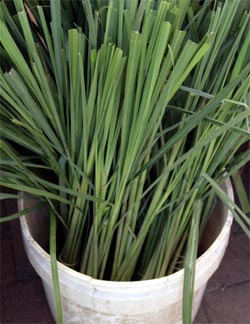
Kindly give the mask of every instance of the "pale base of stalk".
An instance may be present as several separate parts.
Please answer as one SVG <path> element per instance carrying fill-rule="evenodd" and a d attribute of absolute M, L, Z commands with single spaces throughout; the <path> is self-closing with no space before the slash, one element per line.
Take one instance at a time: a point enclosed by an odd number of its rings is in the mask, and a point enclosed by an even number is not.
<path fill-rule="evenodd" d="M 182 323 L 182 300 L 184 271 L 181 270 L 171 275 L 157 279 L 133 282 L 117 282 L 98 280 L 77 272 L 58 262 L 59 277 L 64 316 L 64 323 L 86 323 L 103 324 L 107 323 L 142 324 Z M 207 282 L 219 265 L 227 247 L 232 221 L 232 215 L 222 204 L 218 203 L 209 223 L 201 245 L 204 252 L 196 261 L 196 275 L 193 308 L 193 318 L 196 317 Z M 45 250 L 48 239 L 42 229 L 46 224 L 46 215 L 42 212 L 34 212 L 21 218 L 21 225 L 25 248 L 30 261 L 42 280 L 51 311 L 56 320 L 56 315 L 51 273 L 50 258 Z M 230 198 L 234 199 L 230 182 L 226 182 L 226 191 Z M 19 209 L 26 208 L 30 201 L 19 200 Z"/>

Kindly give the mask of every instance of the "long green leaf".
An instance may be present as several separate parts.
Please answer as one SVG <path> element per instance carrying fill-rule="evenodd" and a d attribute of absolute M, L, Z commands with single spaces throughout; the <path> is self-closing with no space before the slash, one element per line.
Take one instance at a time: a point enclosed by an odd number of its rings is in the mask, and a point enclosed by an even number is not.
<path fill-rule="evenodd" d="M 57 319 L 57 323 L 59 324 L 63 324 L 63 315 L 60 288 L 58 270 L 57 264 L 56 243 L 56 217 L 53 211 L 51 209 L 50 211 L 50 254 L 51 268 L 53 285 L 54 291 L 54 295 L 56 307 Z"/>
<path fill-rule="evenodd" d="M 202 208 L 202 200 L 198 200 L 194 202 L 194 206 L 190 228 L 187 246 L 187 249 L 184 266 L 184 274 L 183 297 L 183 324 L 192 324 L 192 306 L 194 289 L 195 275 L 195 269 L 197 254 L 198 247 L 199 227 L 200 219 Z"/>

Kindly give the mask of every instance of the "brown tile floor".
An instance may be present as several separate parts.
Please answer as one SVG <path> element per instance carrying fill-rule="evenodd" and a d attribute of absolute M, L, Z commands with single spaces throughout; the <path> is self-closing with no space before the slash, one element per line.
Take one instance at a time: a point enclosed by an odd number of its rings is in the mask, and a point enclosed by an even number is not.
<path fill-rule="evenodd" d="M 13 323 L 17 324 L 21 323 L 30 324 L 36 323 L 45 324 L 54 323 L 48 307 L 40 280 L 33 270 L 27 259 L 23 249 L 18 220 L 1 225 L 1 309 L 0 324 Z M 250 323 L 250 248 L 248 239 L 238 226 L 234 223 L 228 248 L 219 270 L 214 275 L 209 282 L 202 303 L 200 310 L 194 323 L 211 323 L 218 324 L 220 323 L 233 324 L 239 323 L 244 324 Z M 1 214 L 5 215 L 16 209 L 15 205 L 8 205 L 8 213 L 6 207 L 2 203 L 1 210 Z"/>

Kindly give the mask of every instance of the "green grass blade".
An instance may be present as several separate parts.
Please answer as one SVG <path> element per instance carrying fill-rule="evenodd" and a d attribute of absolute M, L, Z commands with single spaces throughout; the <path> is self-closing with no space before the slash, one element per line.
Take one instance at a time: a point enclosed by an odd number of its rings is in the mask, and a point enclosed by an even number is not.
<path fill-rule="evenodd" d="M 241 227 L 249 238 L 250 238 L 250 228 L 249 230 L 250 224 L 250 218 L 245 215 L 240 209 L 226 194 L 220 187 L 208 174 L 204 173 L 202 175 L 208 182 L 214 190 L 218 196 L 232 213 L 236 221 Z"/>
<path fill-rule="evenodd" d="M 63 317 L 62 304 L 60 290 L 59 277 L 58 275 L 56 247 L 56 217 L 53 211 L 53 210 L 50 209 L 50 256 L 51 268 L 53 285 L 54 295 L 56 307 L 57 319 L 57 323 L 59 324 L 63 324 Z"/>
<path fill-rule="evenodd" d="M 192 306 L 194 289 L 195 273 L 195 269 L 197 254 L 198 247 L 199 227 L 200 219 L 202 208 L 202 201 L 200 200 L 195 201 L 189 235 L 188 239 L 186 256 L 185 260 L 184 269 L 184 275 L 183 298 L 183 324 L 192 324 Z"/>
<path fill-rule="evenodd" d="M 33 207 L 27 208 L 11 215 L 4 217 L 0 217 L 0 223 L 1 223 L 14 220 L 22 216 L 27 214 L 40 208 L 44 203 L 40 203 Z M 6 197 L 9 198 L 11 197 Z M 2 197 L 2 194 L 1 195 Z"/>
<path fill-rule="evenodd" d="M 245 214 L 250 212 L 250 199 L 247 195 L 247 190 L 244 185 L 239 171 L 232 176 L 232 177 L 236 192 L 240 202 L 241 207 Z"/>

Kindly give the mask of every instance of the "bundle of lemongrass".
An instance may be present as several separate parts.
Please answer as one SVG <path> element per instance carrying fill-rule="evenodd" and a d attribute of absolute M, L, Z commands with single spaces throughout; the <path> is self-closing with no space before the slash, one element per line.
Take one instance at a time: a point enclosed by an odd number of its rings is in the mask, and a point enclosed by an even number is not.
<path fill-rule="evenodd" d="M 171 0 L 167 1 L 141 0 L 60 1 L 17 0 L 1 2 L 0 40 L 1 44 L 1 143 L 1 186 L 37 195 L 50 206 L 52 225 L 56 215 L 63 227 L 63 248 L 57 252 L 61 261 L 84 273 L 100 279 L 129 281 L 162 277 L 185 266 L 185 258 L 194 265 L 198 242 L 188 238 L 198 236 L 210 213 L 216 193 L 233 213 L 236 220 L 249 236 L 249 218 L 233 203 L 228 199 L 218 185 L 219 180 L 232 175 L 250 159 L 248 152 L 235 155 L 241 145 L 249 140 L 250 38 L 250 17 L 241 1 L 227 1 L 220 3 L 207 1 L 201 6 L 196 2 Z M 188 283 L 194 274 L 193 269 L 186 277 L 186 292 L 190 288 Z M 24 210 L 5 219 L 13 219 L 28 211 Z M 2 198 L 14 198 L 13 194 L 2 194 Z"/>

